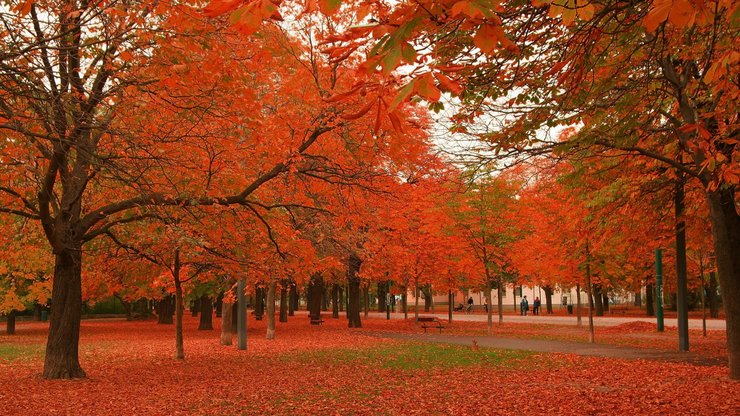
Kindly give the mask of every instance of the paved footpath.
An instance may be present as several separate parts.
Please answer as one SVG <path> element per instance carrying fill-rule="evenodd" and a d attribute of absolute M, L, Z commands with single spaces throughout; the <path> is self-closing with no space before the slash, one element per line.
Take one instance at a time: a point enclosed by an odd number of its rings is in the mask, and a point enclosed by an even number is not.
<path fill-rule="evenodd" d="M 529 323 L 577 326 L 577 319 L 575 315 L 565 316 L 555 315 L 551 316 L 545 315 L 531 315 L 527 316 L 513 315 L 504 315 L 504 323 Z M 606 316 L 604 317 L 594 317 L 594 326 L 603 327 L 616 326 L 625 323 L 638 321 L 656 324 L 656 318 L 624 316 L 626 317 L 618 317 Z M 453 316 L 453 321 L 478 322 L 487 322 L 487 315 L 481 314 L 467 314 L 456 312 Z M 713 319 L 708 319 L 707 324 L 707 330 L 726 330 L 726 320 Z M 702 329 L 702 319 L 689 319 L 689 329 Z M 427 316 L 435 316 L 442 320 L 446 320 L 448 317 L 447 312 L 434 314 L 430 313 L 420 313 L 420 315 Z M 674 318 L 666 318 L 663 323 L 667 326 L 677 326 L 677 320 Z M 391 313 L 391 319 L 403 319 L 403 313 Z M 375 318 L 384 318 L 386 314 L 373 312 L 369 314 Z M 582 318 L 584 327 L 588 325 L 588 316 L 584 315 Z M 498 323 L 498 316 L 494 313 L 494 323 Z M 412 318 L 414 314 L 409 313 L 409 317 Z"/>
<path fill-rule="evenodd" d="M 489 336 L 466 336 L 435 334 L 415 334 L 388 332 L 382 332 L 377 335 L 387 338 L 472 346 L 474 341 L 480 347 L 502 349 L 521 350 L 537 352 L 574 354 L 584 356 L 594 356 L 627 359 L 640 359 L 656 361 L 689 363 L 696 365 L 728 365 L 725 359 L 704 357 L 690 352 L 685 353 L 652 349 L 593 343 L 595 344 L 577 342 L 549 340 L 508 338 Z"/>

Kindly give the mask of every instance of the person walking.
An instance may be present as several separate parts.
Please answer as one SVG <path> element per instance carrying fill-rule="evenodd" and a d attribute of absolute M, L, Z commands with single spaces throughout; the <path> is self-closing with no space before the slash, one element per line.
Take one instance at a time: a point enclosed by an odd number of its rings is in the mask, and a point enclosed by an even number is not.
<path fill-rule="evenodd" d="M 529 308 L 529 303 L 527 299 L 527 298 L 526 294 L 522 299 L 520 303 L 521 313 L 522 316 L 527 316 Z"/>
<path fill-rule="evenodd" d="M 533 304 L 533 314 L 535 315 L 539 315 L 540 308 L 541 306 L 541 302 L 539 297 L 536 297 Z"/>
<path fill-rule="evenodd" d="M 471 313 L 472 311 L 473 306 L 474 302 L 473 297 L 472 299 L 472 295 L 471 297 L 469 297 L 467 302 L 468 306 L 467 309 L 467 313 Z"/>

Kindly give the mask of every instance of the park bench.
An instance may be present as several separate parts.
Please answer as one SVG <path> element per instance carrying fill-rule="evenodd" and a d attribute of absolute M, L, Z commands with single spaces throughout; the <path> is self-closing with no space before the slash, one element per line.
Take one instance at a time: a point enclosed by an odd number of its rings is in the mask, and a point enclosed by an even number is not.
<path fill-rule="evenodd" d="M 609 308 L 610 314 L 620 313 L 625 315 L 629 308 L 626 306 L 612 306 Z"/>
<path fill-rule="evenodd" d="M 313 316 L 309 314 L 308 316 L 310 320 L 310 324 L 313 325 L 320 325 L 324 323 L 324 321 L 320 315 L 317 317 Z"/>
<path fill-rule="evenodd" d="M 417 321 L 421 323 L 425 333 L 426 333 L 427 328 L 435 328 L 439 329 L 440 334 L 444 327 L 442 324 L 442 322 L 435 317 L 418 317 Z"/>

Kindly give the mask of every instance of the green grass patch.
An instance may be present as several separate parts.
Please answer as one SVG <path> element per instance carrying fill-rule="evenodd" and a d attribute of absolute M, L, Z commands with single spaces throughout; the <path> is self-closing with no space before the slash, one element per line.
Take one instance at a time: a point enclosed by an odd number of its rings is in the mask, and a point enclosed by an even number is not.
<path fill-rule="evenodd" d="M 44 345 L 34 344 L 23 345 L 15 344 L 0 344 L 0 360 L 5 361 L 13 361 L 34 359 L 43 356 L 44 349 Z"/>
<path fill-rule="evenodd" d="M 355 349 L 343 349 L 325 350 L 300 353 L 295 359 L 303 363 L 342 364 L 355 363 L 376 366 L 380 368 L 396 370 L 424 370 L 454 368 L 479 365 L 513 368 L 522 360 L 532 356 L 533 352 L 484 348 L 475 350 L 469 346 L 452 345 L 417 342 L 395 342 L 371 348 Z"/>

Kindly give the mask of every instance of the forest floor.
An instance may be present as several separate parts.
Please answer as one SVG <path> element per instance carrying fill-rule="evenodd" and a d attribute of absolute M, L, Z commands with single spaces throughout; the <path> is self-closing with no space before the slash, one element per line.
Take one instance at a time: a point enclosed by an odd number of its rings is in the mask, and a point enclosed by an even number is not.
<path fill-rule="evenodd" d="M 91 320 L 82 321 L 80 361 L 89 378 L 70 381 L 48 381 L 40 378 L 48 323 L 19 322 L 16 336 L 0 335 L 0 415 L 90 414 L 95 415 L 125 414 L 169 415 L 176 414 L 343 414 L 406 414 L 503 415 L 547 412 L 551 414 L 645 414 L 659 412 L 675 415 L 740 414 L 740 382 L 728 380 L 724 331 L 710 331 L 706 338 L 698 331 L 691 331 L 692 356 L 701 360 L 660 360 L 658 355 L 675 356 L 676 334 L 674 327 L 658 334 L 653 327 L 640 322 L 596 329 L 597 346 L 586 344 L 587 329 L 569 326 L 507 324 L 494 326 L 491 336 L 482 322 L 458 322 L 446 324 L 442 334 L 424 334 L 410 321 L 367 319 L 361 329 L 347 329 L 345 319 L 326 318 L 323 326 L 310 326 L 304 312 L 277 326 L 276 340 L 264 339 L 266 321 L 249 320 L 248 351 L 218 344 L 219 322 L 214 319 L 214 331 L 197 331 L 197 318 L 185 317 L 185 361 L 174 360 L 174 326 L 157 324 L 153 321 Z M 619 349 L 650 356 L 587 356 L 556 351 L 524 351 L 528 345 L 569 345 L 564 351 L 576 353 L 578 348 Z"/>

